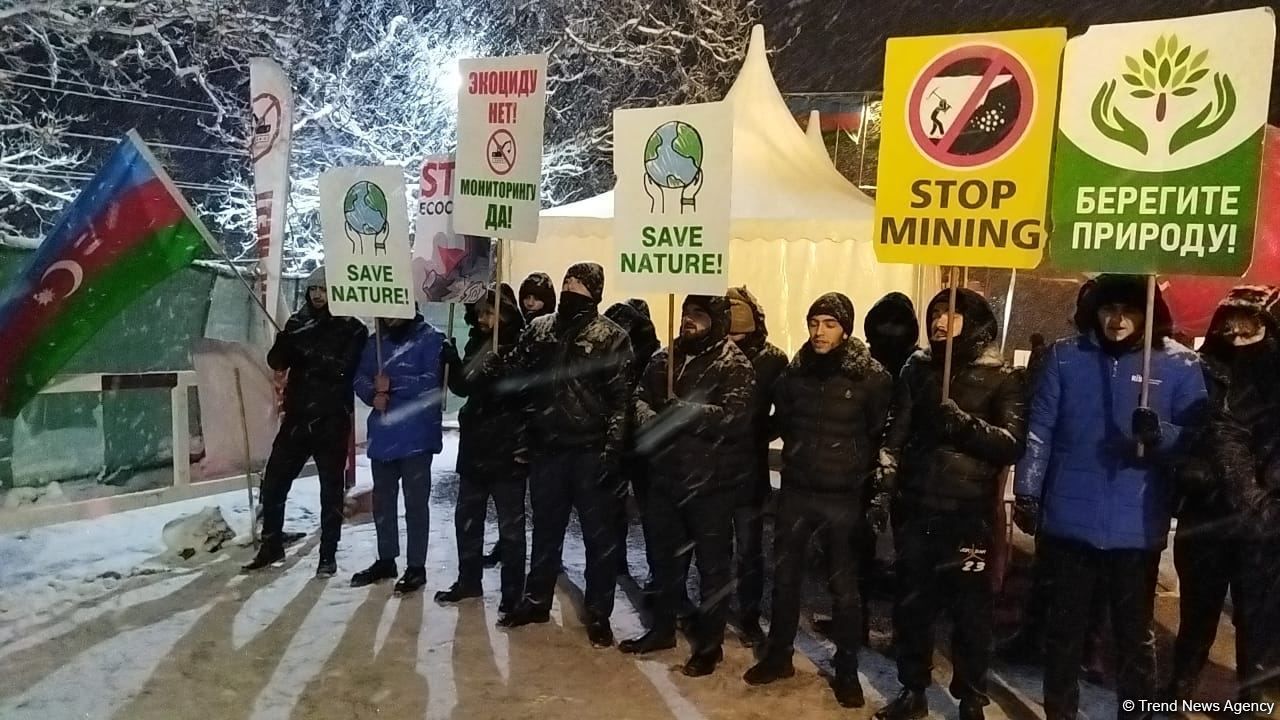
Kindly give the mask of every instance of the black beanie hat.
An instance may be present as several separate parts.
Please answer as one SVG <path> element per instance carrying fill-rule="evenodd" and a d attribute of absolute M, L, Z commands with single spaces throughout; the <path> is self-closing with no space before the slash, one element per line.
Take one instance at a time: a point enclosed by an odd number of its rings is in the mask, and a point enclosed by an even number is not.
<path fill-rule="evenodd" d="M 816 316 L 823 315 L 835 318 L 847 335 L 851 336 L 853 332 L 855 311 L 852 301 L 842 293 L 830 292 L 819 297 L 810 307 L 806 317 L 806 321 Z"/>
<path fill-rule="evenodd" d="M 604 268 L 598 264 L 590 262 L 581 262 L 570 266 L 565 274 L 565 282 L 571 278 L 576 279 L 584 285 L 593 301 L 598 304 L 602 301 L 604 288 Z"/>
<path fill-rule="evenodd" d="M 546 273 L 535 272 L 528 275 L 520 285 L 518 299 L 522 301 L 525 297 L 532 296 L 541 301 L 544 305 L 542 310 L 539 314 L 551 314 L 555 312 L 556 304 L 556 290 L 551 279 Z"/>

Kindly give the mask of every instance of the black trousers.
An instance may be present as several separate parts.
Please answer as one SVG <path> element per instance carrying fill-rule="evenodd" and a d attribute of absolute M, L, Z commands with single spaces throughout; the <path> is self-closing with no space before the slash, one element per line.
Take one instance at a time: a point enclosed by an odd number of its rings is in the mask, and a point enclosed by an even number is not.
<path fill-rule="evenodd" d="M 739 617 L 744 622 L 759 621 L 764 587 L 764 559 L 763 546 L 764 524 L 764 505 L 754 504 L 739 504 L 733 509 L 732 516 L 734 547 L 734 566 Z"/>
<path fill-rule="evenodd" d="M 780 660 L 792 657 L 799 619 L 802 583 L 810 544 L 816 538 L 827 550 L 830 568 L 828 582 L 833 601 L 832 638 L 837 647 L 835 667 L 837 674 L 856 673 L 862 622 L 858 583 L 858 568 L 861 552 L 857 546 L 864 520 L 858 498 L 811 494 L 784 487 L 780 494 L 774 525 L 775 542 L 774 553 L 775 571 L 770 629 L 766 651 L 768 658 Z"/>
<path fill-rule="evenodd" d="M 653 549 L 658 583 L 658 603 L 654 613 L 655 628 L 666 631 L 673 630 L 677 616 L 685 599 L 688 570 L 692 555 L 699 574 L 700 602 L 693 646 L 694 654 L 713 652 L 722 646 L 732 587 L 732 534 L 733 496 L 731 492 L 693 492 L 682 480 L 654 477 L 647 494 L 647 511 L 655 545 Z"/>
<path fill-rule="evenodd" d="M 484 532 L 488 500 L 492 496 L 496 510 L 499 535 L 498 548 L 501 561 L 501 602 L 504 607 L 515 608 L 523 597 L 525 585 L 526 537 L 526 517 L 525 504 L 527 471 L 524 466 L 515 465 L 506 469 L 469 471 L 461 474 L 455 512 L 455 528 L 459 567 L 458 583 L 470 587 L 480 587 L 482 583 Z"/>
<path fill-rule="evenodd" d="M 1173 679 L 1177 683 L 1194 683 L 1205 665 L 1215 637 L 1228 590 L 1232 597 L 1233 621 L 1236 628 L 1236 657 L 1237 675 L 1243 686 L 1268 684 L 1264 678 L 1269 672 L 1274 675 L 1280 668 L 1275 647 L 1280 645 L 1280 629 L 1273 606 L 1280 604 L 1280 548 L 1274 543 L 1231 536 L 1221 524 L 1180 522 L 1174 543 L 1174 559 L 1180 582 L 1180 623 L 1175 647 Z"/>
<path fill-rule="evenodd" d="M 536 607 L 550 609 L 556 580 L 560 572 L 564 540 L 571 510 L 576 512 L 582 529 L 586 558 L 584 598 L 589 622 L 608 620 L 613 611 L 619 553 L 623 550 L 617 543 L 618 505 L 620 501 L 620 479 L 604 477 L 603 454 L 599 447 L 538 453 L 531 462 L 530 493 L 533 516 L 532 553 L 526 591 L 527 600 Z"/>
<path fill-rule="evenodd" d="M 262 481 L 261 494 L 263 525 L 263 544 L 269 547 L 281 545 L 286 501 L 292 485 L 309 458 L 314 458 L 319 478 L 321 493 L 321 531 L 320 556 L 322 560 L 332 560 L 335 556 L 344 517 L 345 480 L 344 475 L 351 424 L 350 417 L 344 414 L 311 420 L 300 418 L 295 420 L 286 415 L 274 442 Z"/>
<path fill-rule="evenodd" d="M 894 626 L 899 681 L 907 690 L 924 691 L 932 682 L 931 673 L 935 639 L 935 625 L 940 612 L 947 609 L 952 619 L 951 659 L 954 670 L 949 692 L 957 699 L 982 705 L 988 704 L 987 681 L 993 630 L 993 592 L 990 570 L 993 529 L 986 512 L 936 512 L 917 508 L 907 511 L 894 532 L 897 545 Z"/>
<path fill-rule="evenodd" d="M 1095 594 L 1102 593 L 1111 612 L 1113 638 L 1117 651 L 1117 700 L 1145 700 L 1153 697 L 1156 690 L 1155 642 L 1153 625 L 1154 601 L 1158 573 L 1159 551 L 1142 549 L 1100 550 L 1076 541 L 1041 535 L 1037 549 L 1045 573 L 1049 603 L 1047 622 L 1044 688 L 1046 720 L 1073 720 L 1078 714 L 1080 664 Z M 1140 717 L 1144 713 L 1119 710 L 1119 717 Z"/>

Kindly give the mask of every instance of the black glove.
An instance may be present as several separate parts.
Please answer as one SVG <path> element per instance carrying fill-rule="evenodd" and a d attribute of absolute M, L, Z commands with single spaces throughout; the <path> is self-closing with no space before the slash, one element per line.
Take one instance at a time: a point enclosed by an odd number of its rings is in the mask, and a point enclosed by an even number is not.
<path fill-rule="evenodd" d="M 442 358 L 444 363 L 448 366 L 455 369 L 461 365 L 461 359 L 454 338 L 449 337 L 445 339 L 442 349 Z"/>
<path fill-rule="evenodd" d="M 886 492 L 878 492 L 871 498 L 866 515 L 869 524 L 875 534 L 881 534 L 888 528 L 890 516 L 891 495 Z"/>
<path fill-rule="evenodd" d="M 1162 429 L 1159 415 L 1149 408 L 1140 407 L 1134 410 L 1132 417 L 1132 432 L 1134 439 L 1146 447 L 1153 447 L 1158 446 L 1162 438 Z"/>
<path fill-rule="evenodd" d="M 1032 536 L 1036 535 L 1039 529 L 1041 509 L 1039 500 L 1030 496 L 1020 495 L 1015 498 L 1013 509 L 1013 520 L 1015 525 L 1025 533 Z"/>
<path fill-rule="evenodd" d="M 948 438 L 952 438 L 971 423 L 972 417 L 958 406 L 954 400 L 949 398 L 941 403 L 940 408 L 941 427 L 944 435 Z"/>

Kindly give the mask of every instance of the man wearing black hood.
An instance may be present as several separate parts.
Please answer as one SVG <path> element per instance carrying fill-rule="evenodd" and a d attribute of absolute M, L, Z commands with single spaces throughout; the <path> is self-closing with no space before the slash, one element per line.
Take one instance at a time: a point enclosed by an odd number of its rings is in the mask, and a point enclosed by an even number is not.
<path fill-rule="evenodd" d="M 1024 373 L 1005 364 L 996 342 L 998 324 L 986 299 L 967 289 L 957 289 L 954 315 L 949 308 L 948 290 L 940 293 L 928 304 L 929 349 L 913 355 L 904 366 L 896 390 L 871 512 L 880 530 L 885 525 L 884 510 L 891 505 L 899 516 L 895 521 L 897 598 L 894 615 L 894 633 L 901 694 L 875 716 L 881 720 L 911 720 L 928 715 L 925 691 L 931 683 L 935 620 L 944 607 L 952 616 L 951 658 L 954 670 L 949 692 L 960 701 L 961 720 L 981 718 L 988 703 L 987 680 L 993 620 L 993 587 L 987 570 L 994 539 L 992 510 L 1000 496 L 1003 471 L 1024 453 L 1026 432 Z M 952 365 L 948 400 L 941 397 L 947 337 L 952 338 Z"/>
<path fill-rule="evenodd" d="M 288 373 L 284 393 L 284 415 L 264 473 L 261 491 L 263 525 L 262 544 L 253 560 L 244 566 L 245 571 L 260 570 L 284 559 L 283 522 L 288 491 L 309 458 L 314 458 L 321 488 L 321 537 L 317 576 L 331 577 L 336 571 L 336 552 L 343 520 L 344 475 L 354 402 L 353 378 L 369 333 L 364 325 L 355 318 L 333 316 L 328 309 L 325 273 L 321 266 L 306 279 L 307 300 L 279 332 L 267 356 L 268 365 L 279 374 Z"/>
<path fill-rule="evenodd" d="M 455 517 L 459 575 L 451 588 L 436 594 L 436 602 L 449 603 L 482 596 L 483 540 L 488 499 L 492 496 L 497 513 L 500 539 L 497 548 L 502 560 L 500 613 L 511 613 L 523 598 L 526 551 L 526 528 L 525 505 L 527 464 L 518 461 L 527 455 L 526 414 L 521 396 L 498 389 L 496 382 L 481 375 L 483 358 L 492 351 L 495 321 L 498 329 L 498 353 L 510 352 L 525 326 L 510 285 L 501 284 L 500 313 L 492 289 L 483 300 L 467 305 L 464 317 L 470 329 L 462 360 L 450 345 L 445 353 L 449 368 L 449 389 L 467 400 L 457 415 L 460 429 L 457 469 L 460 477 Z"/>
<path fill-rule="evenodd" d="M 525 393 L 532 413 L 529 428 L 531 454 L 530 485 L 533 520 L 532 555 L 524 603 L 498 620 L 505 628 L 548 622 L 570 511 L 576 510 L 583 532 L 586 554 L 585 623 L 593 647 L 612 647 L 613 635 L 609 620 L 613 607 L 618 563 L 617 522 L 631 371 L 634 360 L 627 335 L 617 324 L 598 314 L 604 288 L 604 269 L 595 263 L 578 263 L 567 269 L 555 315 L 539 316 L 527 327 L 511 352 L 486 360 L 483 376 L 502 376 L 498 391 Z"/>
<path fill-rule="evenodd" d="M 742 483 L 733 516 L 735 561 L 739 625 L 743 633 L 743 641 L 749 648 L 761 645 L 766 637 L 759 623 L 764 584 L 764 557 L 763 546 L 765 505 L 770 493 L 769 445 L 771 440 L 770 417 L 775 386 L 788 364 L 788 358 L 782 350 L 769 342 L 764 310 L 746 286 L 729 288 L 730 314 L 730 338 L 751 361 L 755 382 L 750 450 L 743 457 L 743 467 L 739 470 L 746 479 Z"/>
<path fill-rule="evenodd" d="M 913 303 L 904 293 L 891 292 L 879 300 L 868 313 L 864 322 L 864 331 L 871 355 L 896 379 L 908 359 L 918 350 L 919 324 Z"/>
<path fill-rule="evenodd" d="M 633 298 L 623 303 L 615 303 L 604 312 L 605 317 L 615 322 L 628 334 L 635 357 L 630 389 L 633 394 L 636 387 L 642 380 L 649 360 L 660 347 L 654 326 L 648 312 L 648 305 L 642 300 Z M 644 519 L 645 496 L 647 488 L 647 467 L 644 459 L 635 453 L 634 443 L 635 419 L 629 418 L 626 443 L 627 458 L 623 472 L 639 507 L 646 544 L 646 555 L 650 569 L 655 568 L 648 526 Z M 629 527 L 626 503 L 620 503 L 618 529 L 620 546 L 618 576 L 630 575 L 626 552 Z"/>
<path fill-rule="evenodd" d="M 832 688 L 837 701 L 844 707 L 863 707 L 864 698 L 857 671 L 862 622 L 858 585 L 859 539 L 862 535 L 864 487 L 875 466 L 878 446 L 892 394 L 892 379 L 857 338 L 853 338 L 854 304 L 841 293 L 827 293 L 812 303 L 807 316 L 810 337 L 775 385 L 773 423 L 783 441 L 782 481 L 775 524 L 775 571 L 770 631 L 759 662 L 745 673 L 743 681 L 756 686 L 793 676 L 794 641 L 798 627 L 802 582 L 809 546 L 817 538 L 828 548 L 833 615 L 831 636 L 836 645 Z"/>
<path fill-rule="evenodd" d="M 541 316 L 554 314 L 556 310 L 556 291 L 551 279 L 547 274 L 539 272 L 533 272 L 521 284 L 519 290 L 520 309 L 526 325 Z"/>
<path fill-rule="evenodd" d="M 1212 646 L 1228 589 L 1231 593 L 1236 641 L 1236 666 L 1243 701 L 1257 701 L 1267 689 L 1274 690 L 1280 681 L 1265 676 L 1280 668 L 1280 624 L 1277 617 L 1280 594 L 1280 432 L 1280 391 L 1274 374 L 1280 365 L 1280 288 L 1247 285 L 1233 289 L 1217 308 L 1200 353 L 1209 395 L 1210 419 L 1189 444 L 1193 460 L 1181 473 L 1182 495 L 1174 544 L 1174 558 L 1180 581 L 1180 621 L 1174 656 L 1174 670 L 1168 697 L 1180 700 L 1193 698 L 1197 681 Z"/>
<path fill-rule="evenodd" d="M 655 543 L 659 597 L 653 625 L 642 637 L 621 643 L 623 653 L 646 653 L 675 647 L 676 618 L 684 593 L 689 553 L 693 551 L 700 577 L 701 605 L 692 640 L 692 655 L 682 669 L 687 677 L 710 675 L 723 657 L 722 647 L 732 577 L 732 513 L 741 477 L 725 459 L 742 453 L 748 445 L 753 381 L 750 362 L 728 338 L 729 306 L 727 298 L 691 294 L 684 300 L 680 333 L 674 348 L 674 398 L 668 395 L 667 376 L 672 350 L 660 351 L 654 356 L 636 392 L 637 450 L 648 458 L 651 485 L 647 497 L 647 513 Z"/>

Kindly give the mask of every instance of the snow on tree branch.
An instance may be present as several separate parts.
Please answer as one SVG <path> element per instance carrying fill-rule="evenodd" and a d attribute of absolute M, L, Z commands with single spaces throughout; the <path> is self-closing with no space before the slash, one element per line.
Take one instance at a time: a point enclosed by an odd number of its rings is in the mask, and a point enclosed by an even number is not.
<path fill-rule="evenodd" d="M 0 159 L 0 207 L 16 208 L 0 214 L 0 242 L 36 243 L 57 210 L 94 169 L 78 135 L 118 136 L 135 123 L 143 135 L 224 155 L 183 155 L 169 164 L 177 180 L 204 188 L 190 197 L 235 257 L 252 257 L 252 176 L 247 155 L 227 156 L 247 148 L 249 58 L 258 54 L 279 60 L 291 79 L 296 92 L 286 273 L 301 272 L 320 257 L 318 177 L 327 168 L 358 164 L 404 165 L 409 188 L 423 155 L 452 151 L 456 130 L 457 60 L 470 56 L 549 52 L 547 137 L 543 195 L 551 206 L 609 189 L 612 109 L 720 100 L 740 67 L 751 25 L 759 16 L 755 0 L 439 0 L 433 3 L 393 0 L 356 4 L 346 0 L 56 0 L 13 5 L 0 13 Z"/>

